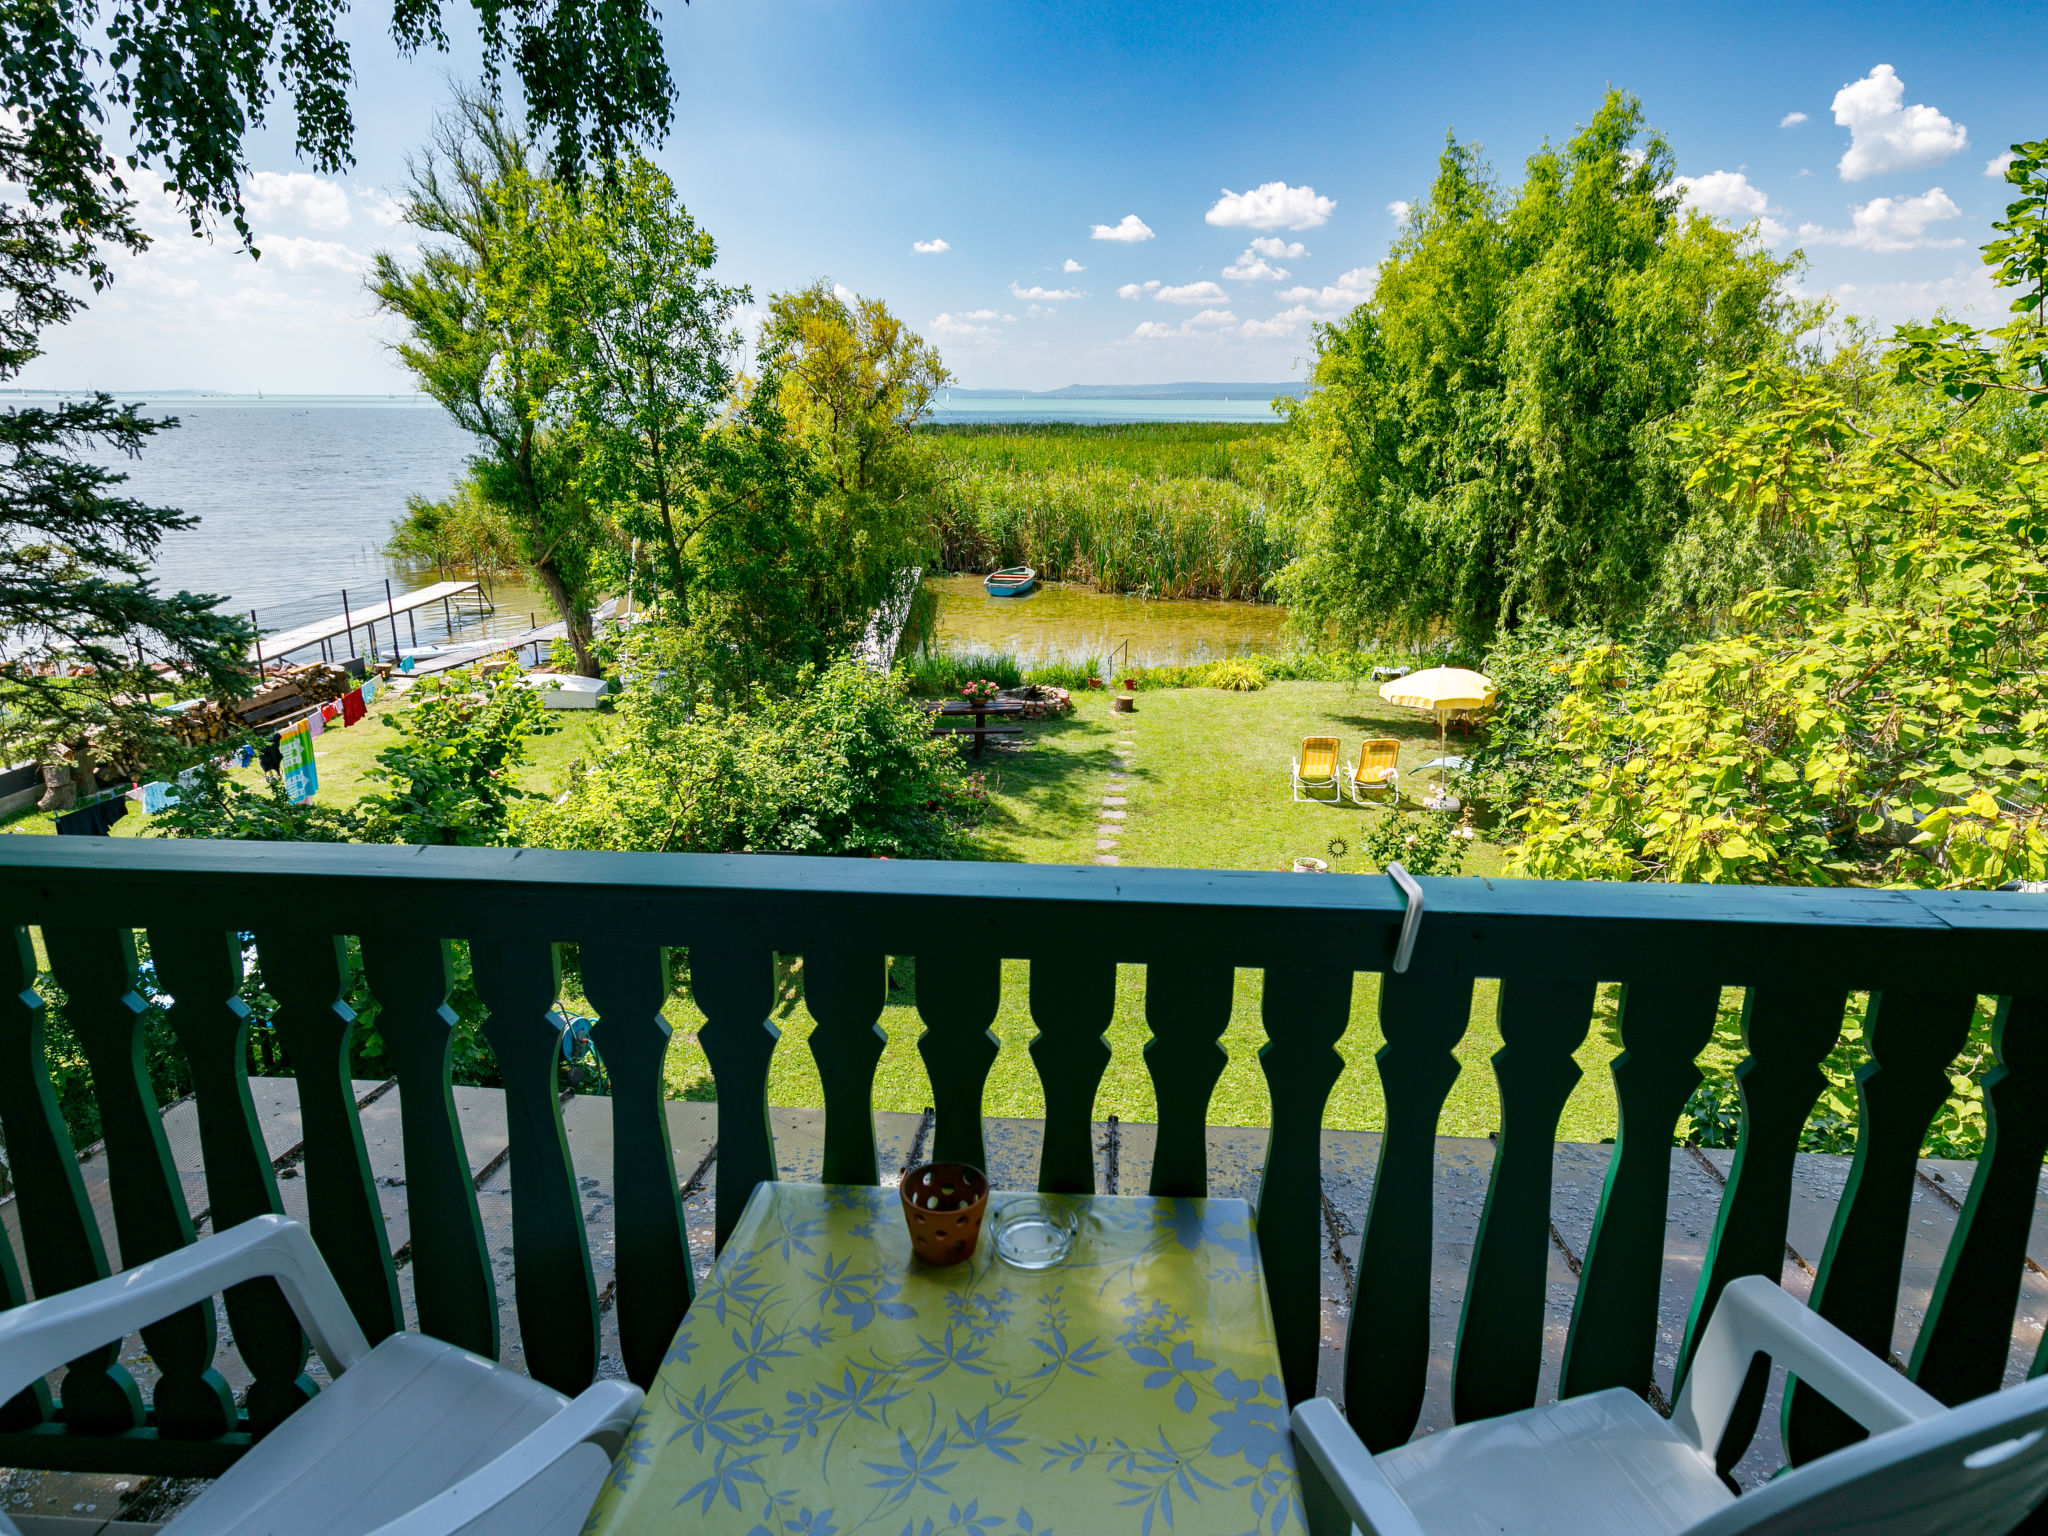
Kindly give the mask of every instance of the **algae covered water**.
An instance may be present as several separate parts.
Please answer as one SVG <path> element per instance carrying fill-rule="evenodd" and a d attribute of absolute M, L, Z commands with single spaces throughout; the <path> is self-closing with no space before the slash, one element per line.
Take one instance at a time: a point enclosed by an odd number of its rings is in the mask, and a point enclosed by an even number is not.
<path fill-rule="evenodd" d="M 978 575 L 946 575 L 926 579 L 939 600 L 936 640 L 939 650 L 958 654 L 985 651 L 1013 654 L 1025 667 L 1053 660 L 1114 658 L 1113 665 L 1152 666 L 1195 664 L 1249 652 L 1282 650 L 1286 611 L 1269 604 L 1203 599 L 1160 599 L 1102 593 L 1079 585 L 1043 584 L 1024 598 L 989 598 Z"/>

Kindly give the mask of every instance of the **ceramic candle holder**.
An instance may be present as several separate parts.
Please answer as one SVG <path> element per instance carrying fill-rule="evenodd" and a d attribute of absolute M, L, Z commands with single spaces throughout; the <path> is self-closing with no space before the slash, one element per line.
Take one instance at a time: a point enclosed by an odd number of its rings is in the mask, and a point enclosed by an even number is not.
<path fill-rule="evenodd" d="M 899 1192 L 915 1255 L 926 1263 L 943 1266 L 959 1262 L 974 1253 L 988 1204 L 989 1184 L 983 1171 L 962 1163 L 934 1162 L 916 1166 L 904 1173 Z"/>

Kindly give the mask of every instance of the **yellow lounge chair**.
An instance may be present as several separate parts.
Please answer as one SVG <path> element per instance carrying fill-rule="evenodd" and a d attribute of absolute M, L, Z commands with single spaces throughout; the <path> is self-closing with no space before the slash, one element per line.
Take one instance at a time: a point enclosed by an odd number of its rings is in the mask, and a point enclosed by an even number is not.
<path fill-rule="evenodd" d="M 1336 737 L 1312 736 L 1303 739 L 1299 757 L 1292 760 L 1293 799 L 1297 802 L 1307 801 L 1319 803 L 1310 791 L 1328 789 L 1336 795 L 1335 803 L 1342 803 L 1340 779 L 1342 768 L 1340 743 Z"/>
<path fill-rule="evenodd" d="M 1399 742 L 1392 739 L 1365 740 L 1361 745 L 1359 759 L 1355 767 L 1347 765 L 1348 790 L 1354 802 L 1362 805 L 1367 803 L 1363 797 L 1366 791 L 1388 791 L 1392 801 L 1398 801 L 1400 776 L 1398 766 Z"/>

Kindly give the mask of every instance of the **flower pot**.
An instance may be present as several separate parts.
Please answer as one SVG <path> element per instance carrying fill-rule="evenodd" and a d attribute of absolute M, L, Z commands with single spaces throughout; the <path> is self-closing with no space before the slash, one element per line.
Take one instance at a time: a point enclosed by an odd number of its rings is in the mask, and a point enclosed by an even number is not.
<path fill-rule="evenodd" d="M 899 1192 L 915 1256 L 926 1263 L 942 1266 L 959 1262 L 974 1253 L 988 1204 L 989 1184 L 984 1172 L 963 1163 L 937 1162 L 916 1165 L 904 1174 Z"/>

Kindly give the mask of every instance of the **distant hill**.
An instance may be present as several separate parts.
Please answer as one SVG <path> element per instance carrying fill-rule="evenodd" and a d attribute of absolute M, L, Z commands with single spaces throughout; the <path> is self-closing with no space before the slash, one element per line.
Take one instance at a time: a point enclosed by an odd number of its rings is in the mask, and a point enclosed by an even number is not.
<path fill-rule="evenodd" d="M 1269 400 L 1283 395 L 1299 398 L 1306 394 L 1308 386 L 1300 381 L 1273 383 L 1188 382 L 1140 385 L 1073 384 L 1053 390 L 1037 391 L 1014 389 L 974 389 L 952 388 L 946 393 L 963 399 L 1032 399 L 1036 400 L 1089 399 L 1172 400 L 1198 399 Z"/>

